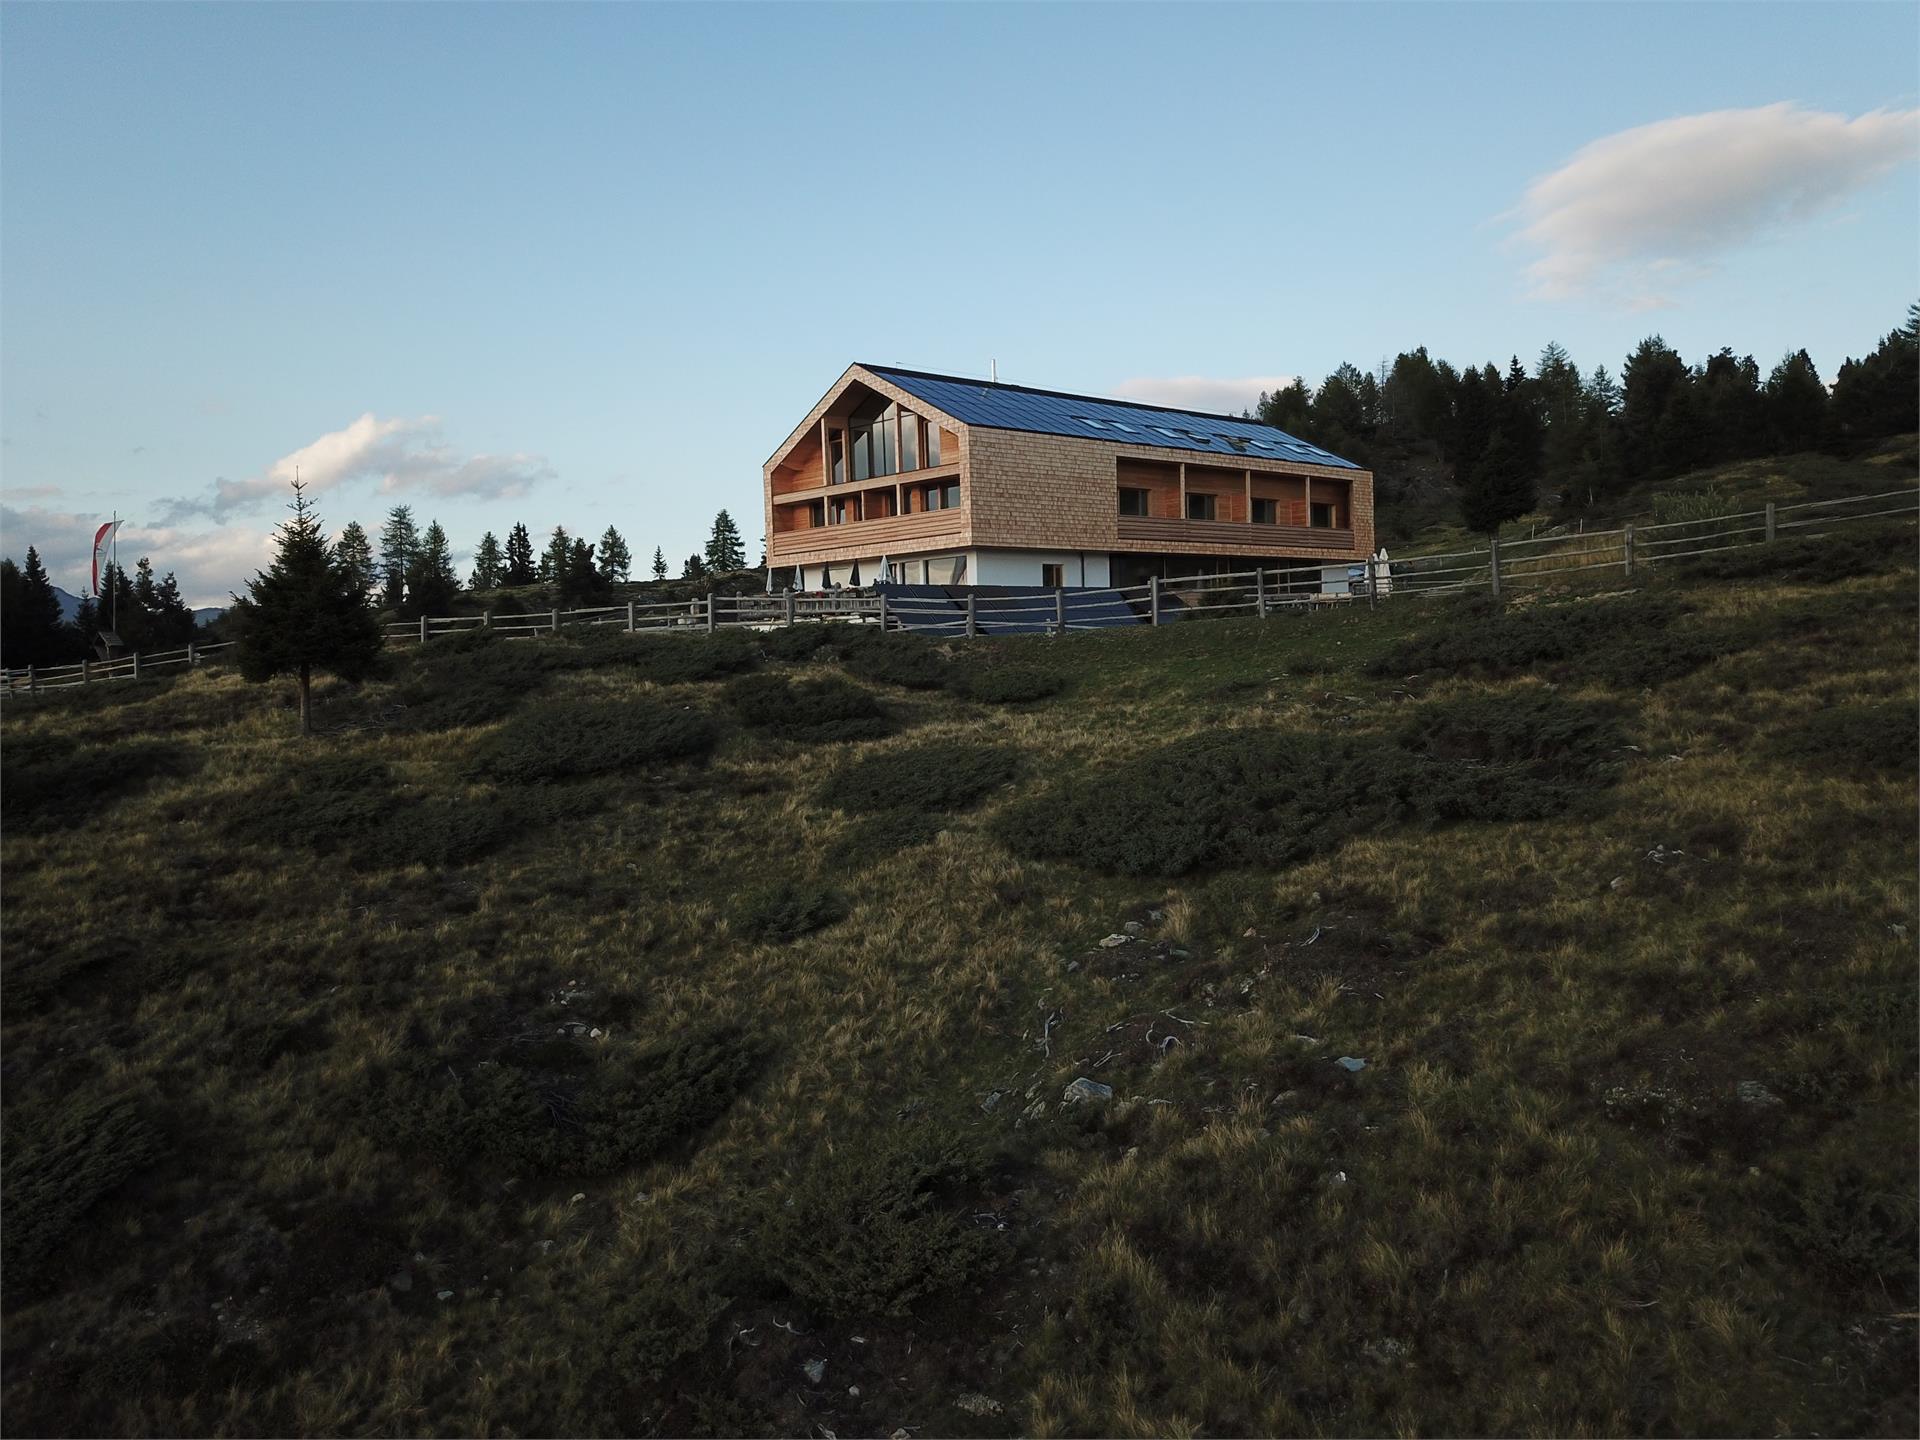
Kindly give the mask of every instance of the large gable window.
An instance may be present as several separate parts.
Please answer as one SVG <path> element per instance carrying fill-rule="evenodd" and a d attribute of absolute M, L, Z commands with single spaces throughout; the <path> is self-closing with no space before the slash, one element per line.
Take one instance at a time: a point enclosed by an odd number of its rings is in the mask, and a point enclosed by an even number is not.
<path fill-rule="evenodd" d="M 943 453 L 938 425 L 876 395 L 858 407 L 849 415 L 848 434 L 852 455 L 852 477 L 855 481 L 914 471 L 940 464 Z"/>

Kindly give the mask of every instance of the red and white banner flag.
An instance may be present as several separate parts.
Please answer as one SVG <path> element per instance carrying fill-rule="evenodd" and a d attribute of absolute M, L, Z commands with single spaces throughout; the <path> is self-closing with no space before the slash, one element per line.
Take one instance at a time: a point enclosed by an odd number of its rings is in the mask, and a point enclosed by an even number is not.
<path fill-rule="evenodd" d="M 100 585 L 103 560 L 108 554 L 114 533 L 122 522 L 114 520 L 100 526 L 96 533 L 93 548 L 93 592 L 96 597 L 100 595 Z"/>

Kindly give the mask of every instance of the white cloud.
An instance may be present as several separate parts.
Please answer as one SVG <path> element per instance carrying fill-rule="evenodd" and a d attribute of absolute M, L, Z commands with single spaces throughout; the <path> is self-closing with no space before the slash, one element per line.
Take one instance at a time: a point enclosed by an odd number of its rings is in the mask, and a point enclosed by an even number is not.
<path fill-rule="evenodd" d="M 1553 301 L 1597 293 L 1616 295 L 1635 309 L 1666 307 L 1675 284 L 1709 272 L 1718 256 L 1787 225 L 1803 221 L 1912 160 L 1920 150 L 1920 110 L 1877 110 L 1852 118 L 1786 103 L 1676 117 L 1604 137 L 1583 147 L 1564 166 L 1532 182 L 1515 213 L 1523 223 L 1517 238 L 1539 252 L 1526 271 L 1530 296 Z"/>
<path fill-rule="evenodd" d="M 1261 394 L 1283 390 L 1293 383 L 1295 376 L 1257 376 L 1237 378 L 1217 378 L 1197 376 L 1128 379 L 1115 388 L 1115 397 L 1200 412 L 1237 415 L 1256 406 Z"/>
<path fill-rule="evenodd" d="M 521 494 L 555 473 L 544 457 L 525 453 L 460 455 L 441 439 L 437 417 L 378 419 L 370 411 L 341 429 L 326 434 L 273 462 L 261 474 L 242 480 L 217 479 L 206 497 L 181 497 L 162 504 L 161 515 L 167 523 L 198 516 L 217 518 L 257 509 L 269 501 L 283 502 L 296 475 L 304 482 L 310 495 L 317 496 L 348 482 L 373 480 L 381 494 L 421 493 L 441 497 L 505 498 Z"/>
<path fill-rule="evenodd" d="M 120 561 L 131 574 L 140 556 L 149 557 L 157 574 L 175 573 L 184 599 L 193 607 L 227 604 L 231 593 L 269 563 L 273 552 L 272 528 L 265 525 L 226 525 L 199 529 L 174 526 L 138 526 L 130 521 L 123 524 L 118 536 Z M 38 551 L 53 583 L 75 595 L 87 594 L 91 572 L 91 546 L 94 533 L 107 516 L 89 512 L 59 512 L 36 506 L 22 509 L 0 506 L 0 548 L 19 561 L 31 544 Z"/>

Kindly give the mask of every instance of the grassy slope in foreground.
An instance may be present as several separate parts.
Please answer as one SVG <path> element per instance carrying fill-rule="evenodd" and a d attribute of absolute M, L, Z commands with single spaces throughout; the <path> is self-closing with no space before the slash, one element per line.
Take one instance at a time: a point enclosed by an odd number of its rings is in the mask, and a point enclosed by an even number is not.
<path fill-rule="evenodd" d="M 1527 606 L 1508 618 L 1435 604 L 984 644 L 964 654 L 1063 678 L 1059 696 L 1004 708 L 890 683 L 887 655 L 756 662 L 827 705 L 857 739 L 801 745 L 741 716 L 739 639 L 666 656 L 621 636 L 429 650 L 379 685 L 325 694 L 317 742 L 295 740 L 283 694 L 216 673 L 5 710 L 6 1411 L 18 1433 L 928 1433 L 1913 1433 L 1915 1083 L 1913 530 L 1890 526 L 1883 560 L 1845 578 L 1705 586 L 1663 574 L 1636 595 Z M 1291 855 L 1291 860 L 1128 877 L 1088 868 L 1032 812 L 1057 800 L 1098 821 L 1107 795 L 1131 795 L 1144 855 Z M 1265 811 L 1209 809 L 1239 730 L 1335 777 L 1345 809 L 1256 774 Z M 1487 815 L 1474 767 L 1541 796 L 1530 820 Z M 1062 1087 L 1083 1073 L 1114 1087 L 1113 1102 L 1062 1107 Z M 555 722 L 591 702 L 608 734 Z M 1192 786 L 1133 783 L 1177 761 Z"/>

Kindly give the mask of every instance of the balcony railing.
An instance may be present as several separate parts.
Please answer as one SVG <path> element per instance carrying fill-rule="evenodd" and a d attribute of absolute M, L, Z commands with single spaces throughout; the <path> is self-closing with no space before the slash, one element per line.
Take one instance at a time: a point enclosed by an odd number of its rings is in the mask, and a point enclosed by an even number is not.
<path fill-rule="evenodd" d="M 910 541 L 933 540 L 960 536 L 964 528 L 961 511 L 955 508 L 860 520 L 848 519 L 845 523 L 774 532 L 770 557 L 777 559 L 797 554 L 851 547 L 886 547 Z"/>
<path fill-rule="evenodd" d="M 1350 554 L 1355 547 L 1355 537 L 1352 528 L 1307 527 L 1243 522 L 1200 521 L 1158 517 L 1122 516 L 1118 519 L 1118 540 L 1164 545 L 1195 544 L 1233 548 L 1255 552 L 1273 549 L 1321 549 Z"/>

